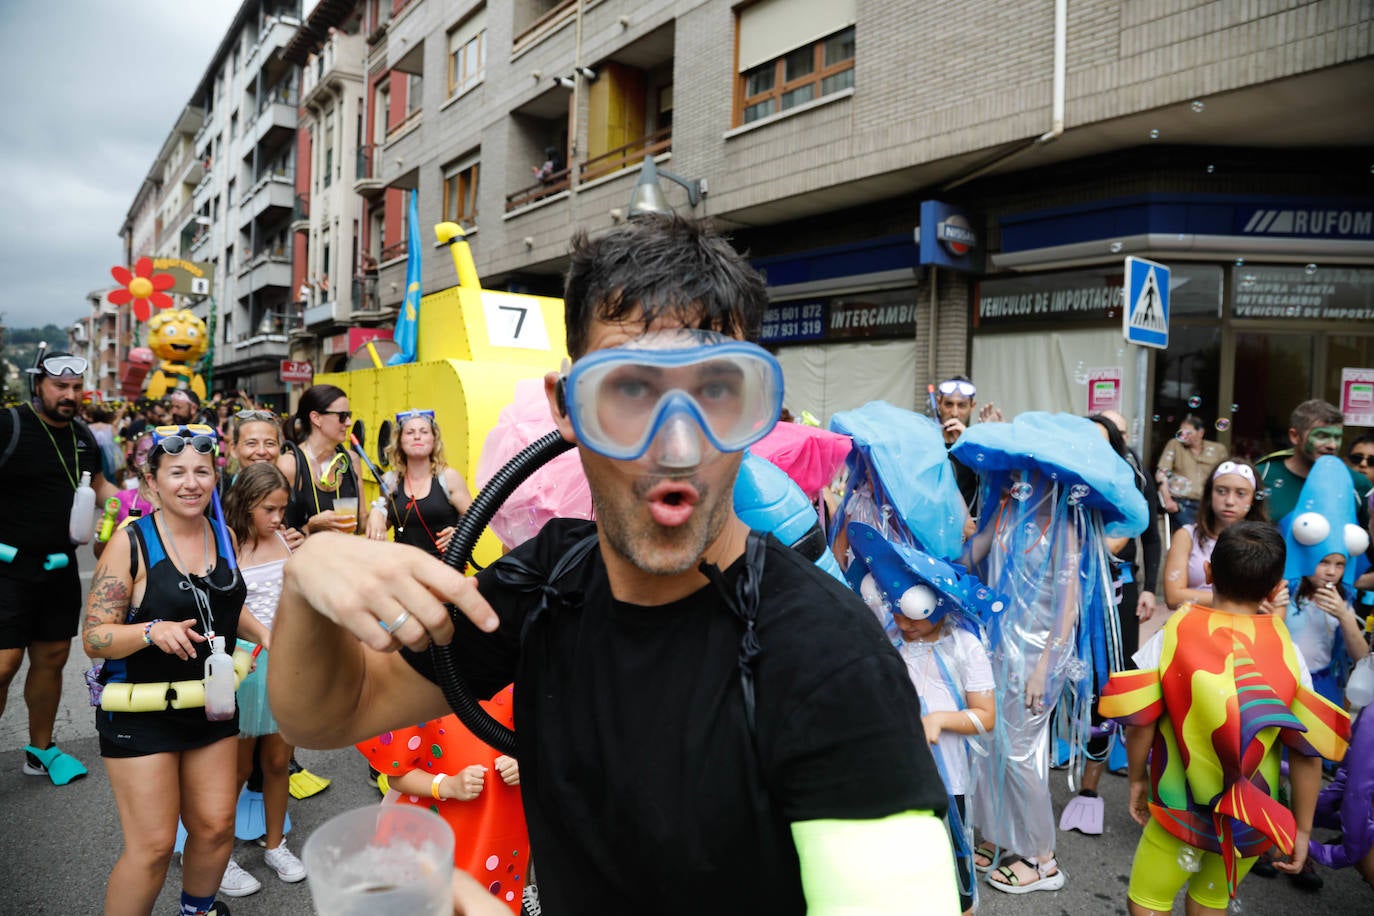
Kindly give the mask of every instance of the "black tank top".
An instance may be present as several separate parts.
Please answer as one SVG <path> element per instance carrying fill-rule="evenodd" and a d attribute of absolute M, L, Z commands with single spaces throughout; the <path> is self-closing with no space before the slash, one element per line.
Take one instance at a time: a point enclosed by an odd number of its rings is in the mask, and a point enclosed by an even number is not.
<path fill-rule="evenodd" d="M 215 564 L 208 577 L 184 577 L 169 558 L 153 515 L 138 518 L 128 526 L 132 543 L 146 572 L 144 596 L 138 606 L 130 608 L 125 623 L 146 623 L 155 620 L 196 620 L 194 632 L 205 635 L 197 600 L 191 590 L 192 586 L 208 599 L 209 617 L 216 636 L 224 636 L 226 652 L 232 653 L 237 639 L 238 618 L 248 592 L 241 576 L 235 573 L 216 543 Z M 99 734 L 117 745 L 150 754 L 199 747 L 238 732 L 237 712 L 231 719 L 214 723 L 206 719 L 204 708 L 168 709 L 158 712 L 118 713 L 95 710 Z M 208 643 L 196 643 L 197 657 L 185 660 L 150 645 L 124 658 L 107 660 L 101 678 L 107 683 L 124 682 L 135 683 L 198 680 L 204 677 L 204 662 L 209 653 Z"/>
<path fill-rule="evenodd" d="M 388 501 L 389 522 L 396 530 L 395 542 L 408 544 L 425 550 L 435 557 L 442 559 L 436 543 L 437 534 L 443 529 L 457 524 L 460 514 L 447 498 L 437 478 L 432 475 L 428 495 L 418 500 L 405 493 L 405 478 L 400 476 L 393 499 Z"/>
<path fill-rule="evenodd" d="M 296 473 L 284 519 L 284 527 L 305 531 L 306 523 L 309 518 L 323 511 L 333 508 L 335 496 L 360 497 L 360 483 L 352 460 L 341 446 L 336 446 L 334 454 L 343 453 L 347 462 L 336 491 L 319 488 L 312 462 L 307 458 L 298 444 L 288 442 L 284 445 L 296 459 Z"/>

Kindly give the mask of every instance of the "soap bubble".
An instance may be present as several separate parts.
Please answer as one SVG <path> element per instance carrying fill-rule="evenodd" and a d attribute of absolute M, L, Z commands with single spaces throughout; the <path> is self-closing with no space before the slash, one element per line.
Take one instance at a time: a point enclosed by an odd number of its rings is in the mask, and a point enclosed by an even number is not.
<path fill-rule="evenodd" d="M 1171 474 L 1168 478 L 1167 486 L 1171 494 L 1175 497 L 1179 497 L 1186 498 L 1190 492 L 1193 484 L 1189 478 L 1181 474 Z"/>
<path fill-rule="evenodd" d="M 1158 139 L 1160 135 L 1160 131 L 1157 129 L 1151 129 L 1149 132 L 1149 138 L 1152 140 Z"/>
<path fill-rule="evenodd" d="M 1069 498 L 1071 502 L 1075 502 L 1080 501 L 1088 496 L 1091 492 L 1089 487 L 1084 484 L 1074 484 L 1069 491 Z"/>
<path fill-rule="evenodd" d="M 1205 103 L 1200 100 L 1193 100 L 1190 105 L 1191 109 L 1194 113 L 1201 113 L 1205 108 Z"/>
<path fill-rule="evenodd" d="M 1160 415 L 1155 413 L 1152 417 L 1152 422 L 1157 423 L 1160 421 Z"/>
<path fill-rule="evenodd" d="M 1080 360 L 1075 365 L 1073 377 L 1076 384 L 1086 384 L 1089 379 L 1088 373 L 1084 361 Z"/>
<path fill-rule="evenodd" d="M 1284 479 L 1280 477 L 1280 478 L 1276 479 L 1274 483 L 1274 488 L 1282 488 L 1284 485 Z"/>
<path fill-rule="evenodd" d="M 1125 352 L 1124 346 L 1122 347 L 1118 347 L 1115 354 L 1118 359 L 1120 359 L 1124 356 Z"/>
<path fill-rule="evenodd" d="M 1237 257 L 1234 262 L 1235 266 L 1240 267 L 1244 266 L 1246 260 L 1242 257 Z"/>
<path fill-rule="evenodd" d="M 1026 537 L 1031 538 L 1035 538 L 1039 536 L 1039 528 L 1032 522 L 1027 522 L 1023 527 L 1023 532 Z"/>
<path fill-rule="evenodd" d="M 1181 430 L 1175 432 L 1174 437 L 1178 441 L 1182 442 L 1185 440 L 1186 434 Z"/>
<path fill-rule="evenodd" d="M 1202 397 L 1195 395 L 1188 399 L 1188 407 L 1195 409 L 1200 407 L 1202 403 Z"/>
<path fill-rule="evenodd" d="M 1318 266 L 1314 263 L 1310 263 L 1305 266 L 1304 270 L 1306 275 L 1310 276 L 1315 274 L 1318 270 Z"/>
<path fill-rule="evenodd" d="M 1217 419 L 1214 424 L 1215 429 L 1219 432 L 1226 432 L 1231 427 L 1231 421 L 1224 417 Z"/>
<path fill-rule="evenodd" d="M 1031 496 L 1033 491 L 1033 487 L 1029 482 L 1021 481 L 1014 484 L 1010 489 L 1010 494 L 1014 500 L 1023 502 Z"/>
<path fill-rule="evenodd" d="M 1195 847 L 1184 845 L 1180 847 L 1177 857 L 1177 862 L 1180 868 L 1189 873 L 1198 873 L 1201 869 L 1201 858 L 1199 852 Z"/>
<path fill-rule="evenodd" d="M 1206 167 L 1206 172 L 1209 174 L 1213 174 L 1216 167 L 1212 164 L 1208 164 Z"/>
<path fill-rule="evenodd" d="M 1243 906 L 1239 897 L 1231 899 L 1228 908 L 1228 912 L 1237 916 L 1243 913 Z"/>
<path fill-rule="evenodd" d="M 1087 663 L 1081 659 L 1075 658 L 1066 664 L 1065 669 L 1066 678 L 1070 681 L 1076 683 L 1080 683 L 1086 680 L 1089 674 L 1089 667 Z"/>
<path fill-rule="evenodd" d="M 1238 403 L 1232 403 L 1230 407 L 1230 412 L 1234 414 L 1238 411 L 1239 407 Z"/>
<path fill-rule="evenodd" d="M 1113 253 L 1118 253 L 1122 251 L 1124 246 L 1121 242 L 1117 241 L 1118 242 L 1112 242 L 1110 246 L 1110 251 Z"/>
<path fill-rule="evenodd" d="M 1166 423 L 1173 424 L 1175 421 L 1175 415 L 1166 415 Z"/>
<path fill-rule="evenodd" d="M 1253 498 L 1257 501 L 1262 501 L 1268 498 L 1271 494 L 1271 490 L 1268 488 L 1263 488 L 1256 491 Z"/>

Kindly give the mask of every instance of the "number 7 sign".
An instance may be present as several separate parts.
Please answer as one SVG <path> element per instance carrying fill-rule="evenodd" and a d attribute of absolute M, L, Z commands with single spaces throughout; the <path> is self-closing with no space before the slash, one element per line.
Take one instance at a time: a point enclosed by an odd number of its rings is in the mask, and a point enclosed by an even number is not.
<path fill-rule="evenodd" d="M 481 294 L 489 342 L 493 347 L 507 347 L 538 350 L 549 350 L 549 342 L 541 308 L 537 300 L 532 298 L 483 290 Z"/>

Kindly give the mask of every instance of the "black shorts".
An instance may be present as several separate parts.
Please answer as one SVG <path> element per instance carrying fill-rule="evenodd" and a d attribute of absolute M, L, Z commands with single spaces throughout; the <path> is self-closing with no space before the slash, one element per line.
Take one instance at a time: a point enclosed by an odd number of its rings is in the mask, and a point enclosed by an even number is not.
<path fill-rule="evenodd" d="M 65 568 L 48 573 L 41 581 L 36 582 L 0 576 L 0 650 L 26 647 L 35 642 L 66 642 L 76 636 L 82 609 L 82 592 L 79 572 L 74 563 Z"/>

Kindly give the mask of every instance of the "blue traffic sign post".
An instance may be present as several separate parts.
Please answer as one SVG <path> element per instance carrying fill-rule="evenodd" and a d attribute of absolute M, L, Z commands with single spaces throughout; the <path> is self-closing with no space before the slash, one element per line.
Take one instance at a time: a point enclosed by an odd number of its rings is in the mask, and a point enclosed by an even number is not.
<path fill-rule="evenodd" d="M 1123 314 L 1123 332 L 1127 342 L 1159 349 L 1167 349 L 1170 300 L 1170 270 L 1163 265 L 1138 257 L 1126 257 L 1125 284 L 1125 300 Z"/>

